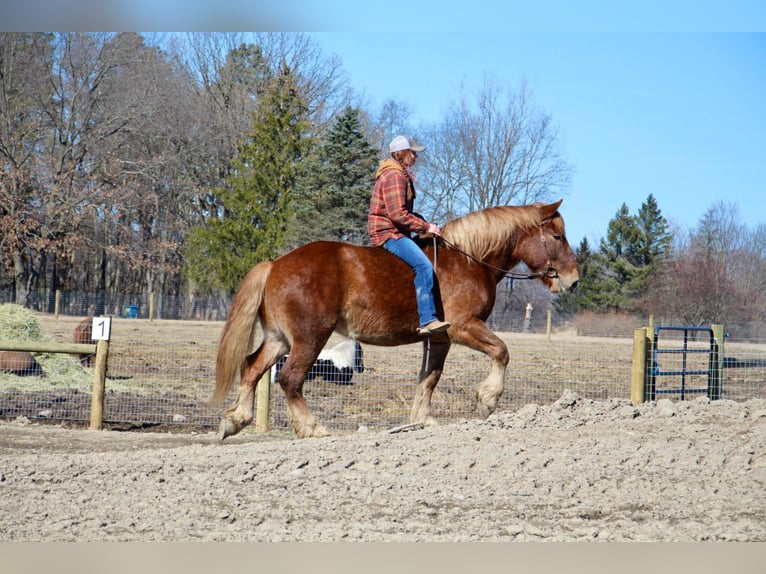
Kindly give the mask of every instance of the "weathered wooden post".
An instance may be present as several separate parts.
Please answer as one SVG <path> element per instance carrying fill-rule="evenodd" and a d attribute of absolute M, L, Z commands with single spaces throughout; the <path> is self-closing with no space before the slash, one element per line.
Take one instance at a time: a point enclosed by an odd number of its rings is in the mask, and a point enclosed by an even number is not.
<path fill-rule="evenodd" d="M 256 412 L 255 425 L 257 431 L 266 431 L 269 427 L 269 413 L 270 389 L 271 369 L 268 369 L 262 376 L 257 386 L 256 397 Z"/>
<path fill-rule="evenodd" d="M 648 327 L 634 329 L 631 379 L 631 388 L 630 395 L 631 401 L 635 404 L 646 402 L 645 387 L 647 375 L 646 371 L 648 362 L 647 359 L 651 346 L 649 339 L 651 332 Z"/>
<path fill-rule="evenodd" d="M 105 382 L 109 344 L 110 335 L 111 319 L 103 317 L 95 317 L 93 321 L 92 338 L 97 341 L 96 348 L 96 354 L 94 372 L 94 378 L 91 403 L 90 430 L 101 430 L 103 427 L 103 417 L 105 390 Z"/>
<path fill-rule="evenodd" d="M 721 398 L 723 373 L 724 345 L 725 333 L 723 324 L 715 324 L 711 326 L 714 339 L 712 343 L 713 347 L 711 350 L 709 370 L 710 370 L 710 381 L 708 389 L 708 397 L 712 400 L 717 400 Z"/>
<path fill-rule="evenodd" d="M 551 336 L 552 313 L 551 309 L 548 309 L 547 314 L 546 332 L 547 334 L 547 341 L 550 342 Z"/>
<path fill-rule="evenodd" d="M 90 430 L 101 430 L 103 427 L 103 416 L 105 392 L 105 377 L 109 342 L 101 340 L 97 342 L 96 351 L 94 378 L 91 403 Z"/>

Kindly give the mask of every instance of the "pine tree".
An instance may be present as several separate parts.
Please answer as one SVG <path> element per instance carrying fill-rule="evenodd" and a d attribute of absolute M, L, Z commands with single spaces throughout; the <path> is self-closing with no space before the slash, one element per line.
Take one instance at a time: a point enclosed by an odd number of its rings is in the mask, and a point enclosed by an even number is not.
<path fill-rule="evenodd" d="M 347 106 L 339 115 L 325 138 L 321 142 L 315 155 L 306 163 L 300 188 L 301 192 L 296 202 L 296 217 L 292 224 L 289 242 L 294 246 L 313 240 L 323 239 L 346 241 L 358 244 L 364 243 L 367 237 L 366 224 L 370 193 L 374 184 L 374 177 L 377 160 L 377 152 L 363 133 L 358 110 Z"/>
<path fill-rule="evenodd" d="M 593 293 L 579 301 L 578 309 L 587 308 L 600 311 L 613 310 L 634 311 L 638 304 L 638 299 L 646 292 L 648 278 L 659 270 L 667 257 L 672 238 L 668 231 L 667 223 L 661 213 L 655 198 L 650 194 L 641 207 L 637 215 L 631 215 L 626 204 L 624 203 L 609 223 L 606 237 L 601 239 L 599 252 L 593 255 L 591 268 Z"/>
<path fill-rule="evenodd" d="M 554 299 L 553 304 L 557 311 L 564 315 L 569 316 L 581 311 L 599 309 L 603 303 L 601 299 L 602 292 L 600 286 L 602 275 L 601 269 L 592 251 L 587 238 L 583 238 L 575 251 L 580 277 L 576 291 L 560 295 Z"/>
<path fill-rule="evenodd" d="M 628 206 L 624 203 L 609 223 L 606 237 L 601 239 L 599 252 L 595 255 L 595 259 L 602 271 L 598 287 L 601 310 L 617 310 L 629 308 L 630 291 L 629 287 L 637 276 L 636 257 L 639 246 L 639 231 L 634 217 L 629 212 Z"/>
<path fill-rule="evenodd" d="M 310 139 L 307 135 L 310 125 L 307 118 L 307 107 L 296 86 L 295 79 L 287 66 L 283 65 L 254 110 L 252 129 L 241 143 L 225 186 L 216 191 L 220 212 L 212 214 L 207 227 L 194 227 L 187 235 L 186 265 L 185 273 L 202 291 L 221 287 L 233 291 L 247 272 L 257 263 L 277 256 L 283 246 L 294 193 L 302 162 L 310 148 Z"/>
<path fill-rule="evenodd" d="M 636 264 L 656 268 L 662 264 L 669 255 L 672 240 L 667 221 L 662 215 L 656 200 L 651 193 L 642 205 L 635 220 L 640 234 L 638 248 L 636 252 Z"/>

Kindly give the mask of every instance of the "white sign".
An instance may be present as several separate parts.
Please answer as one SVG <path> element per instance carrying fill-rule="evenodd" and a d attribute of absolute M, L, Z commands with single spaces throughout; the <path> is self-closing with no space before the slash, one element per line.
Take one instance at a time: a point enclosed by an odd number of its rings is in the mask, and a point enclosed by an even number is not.
<path fill-rule="evenodd" d="M 110 341 L 111 318 L 107 317 L 94 317 L 92 323 L 92 340 L 103 340 Z"/>

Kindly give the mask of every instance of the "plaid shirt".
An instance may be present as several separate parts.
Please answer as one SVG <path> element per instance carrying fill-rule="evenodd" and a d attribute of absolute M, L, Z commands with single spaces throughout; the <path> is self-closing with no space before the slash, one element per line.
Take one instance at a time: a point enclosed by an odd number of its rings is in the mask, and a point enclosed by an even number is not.
<path fill-rule="evenodd" d="M 391 159 L 383 161 L 378 169 L 376 181 L 370 203 L 367 228 L 373 245 L 379 246 L 392 237 L 409 237 L 411 233 L 424 233 L 427 228 L 427 222 L 413 212 L 415 193 L 414 186 L 409 176 L 405 173 L 397 162 Z"/>

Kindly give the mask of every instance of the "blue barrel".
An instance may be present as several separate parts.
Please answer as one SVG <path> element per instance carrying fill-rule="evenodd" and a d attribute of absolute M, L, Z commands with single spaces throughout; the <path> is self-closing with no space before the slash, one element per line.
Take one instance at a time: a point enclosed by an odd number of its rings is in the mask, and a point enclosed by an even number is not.
<path fill-rule="evenodd" d="M 133 319 L 137 318 L 138 314 L 138 309 L 139 309 L 138 305 L 129 305 L 125 307 L 124 312 L 125 318 L 131 318 Z"/>

